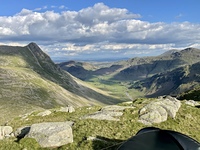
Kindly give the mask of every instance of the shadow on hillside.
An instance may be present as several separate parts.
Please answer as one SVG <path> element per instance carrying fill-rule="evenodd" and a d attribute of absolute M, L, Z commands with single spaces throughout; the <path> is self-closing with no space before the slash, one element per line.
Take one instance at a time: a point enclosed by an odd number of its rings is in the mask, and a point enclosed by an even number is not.
<path fill-rule="evenodd" d="M 53 82 L 59 86 L 60 86 L 74 94 L 89 100 L 91 99 L 91 101 L 95 100 L 101 102 L 99 103 L 108 104 L 114 104 L 122 102 L 121 100 L 105 94 L 104 96 L 104 93 L 100 93 L 94 89 L 91 88 L 86 85 L 82 85 L 75 81 L 73 77 L 63 70 L 51 60 L 51 58 L 40 49 L 36 44 L 32 43 L 27 46 L 23 47 L 7 47 L 2 50 L 0 48 L 1 52 L 1 55 L 10 56 L 14 56 L 19 57 L 23 59 L 25 63 L 25 67 L 24 65 L 20 66 L 22 69 L 29 69 L 31 77 L 31 73 L 35 73 L 39 75 L 39 77 L 40 77 L 48 82 L 49 81 Z M 46 93 L 48 96 L 48 91 L 40 91 L 41 94 Z M 27 78 L 27 85 L 29 85 L 29 81 Z M 36 103 L 40 106 L 41 106 L 40 103 Z"/>
<path fill-rule="evenodd" d="M 123 70 L 122 70 L 118 73 L 111 79 L 115 80 L 130 81 L 137 80 L 141 80 L 151 76 L 159 73 L 168 71 L 174 69 L 178 67 L 184 63 L 182 60 L 176 59 L 174 60 L 160 60 L 152 61 L 150 64 L 149 62 L 137 65 L 134 65 L 127 68 Z"/>
<path fill-rule="evenodd" d="M 115 150 L 125 141 L 116 139 L 111 139 L 99 136 L 97 136 L 95 141 L 94 139 L 93 142 L 93 149 L 96 150 Z"/>

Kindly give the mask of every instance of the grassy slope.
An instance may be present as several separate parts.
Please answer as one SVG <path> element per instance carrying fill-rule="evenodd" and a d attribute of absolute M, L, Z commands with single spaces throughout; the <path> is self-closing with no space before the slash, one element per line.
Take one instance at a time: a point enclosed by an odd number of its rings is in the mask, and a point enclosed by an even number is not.
<path fill-rule="evenodd" d="M 119 104 L 122 105 L 132 105 L 137 107 L 133 109 L 125 109 L 124 113 L 119 122 L 107 121 L 91 120 L 93 119 L 80 120 L 80 117 L 86 114 L 94 112 L 100 109 L 100 106 L 86 107 L 78 108 L 75 112 L 68 114 L 70 113 L 55 112 L 48 116 L 44 117 L 38 117 L 33 114 L 28 116 L 28 119 L 22 120 L 19 118 L 17 118 L 8 124 L 14 127 L 15 129 L 22 126 L 40 122 L 49 121 L 49 122 L 58 121 L 74 121 L 75 123 L 73 127 L 74 141 L 72 144 L 65 145 L 59 148 L 54 148 L 57 149 L 62 150 L 66 149 L 71 150 L 77 149 L 84 150 L 84 149 L 91 150 L 99 150 L 110 146 L 114 146 L 107 149 L 115 149 L 124 141 L 137 133 L 137 131 L 146 126 L 138 122 L 137 123 L 138 115 L 138 110 L 143 107 L 147 103 L 148 103 L 153 99 L 137 99 L 134 103 L 130 104 Z M 199 108 L 189 106 L 184 104 L 182 100 L 182 105 L 175 119 L 168 118 L 167 121 L 159 124 L 155 124 L 152 126 L 158 127 L 164 129 L 174 130 L 185 134 L 190 136 L 200 142 L 200 113 Z M 0 141 L 1 147 L 0 149 L 9 150 L 9 147 L 15 146 L 15 149 L 21 149 L 25 148 L 29 149 L 34 148 L 44 150 L 48 149 L 40 148 L 38 144 L 32 139 L 23 139 L 18 142 L 14 142 L 15 139 L 6 140 Z M 91 141 L 85 140 L 90 136 L 99 138 L 104 141 Z"/>
<path fill-rule="evenodd" d="M 30 43 L 29 46 L 23 47 L 0 46 L 0 88 L 1 86 L 0 95 L 0 102 L 1 106 L 0 115 L 0 124 L 4 123 L 8 120 L 15 116 L 29 112 L 38 109 L 51 108 L 56 107 L 60 105 L 71 105 L 76 107 L 89 105 L 104 104 L 112 104 L 121 101 L 115 97 L 111 96 L 106 92 L 95 88 L 75 78 L 66 72 L 58 68 L 51 60 L 48 55 L 44 53 L 34 44 L 30 45 L 34 47 L 29 47 Z"/>

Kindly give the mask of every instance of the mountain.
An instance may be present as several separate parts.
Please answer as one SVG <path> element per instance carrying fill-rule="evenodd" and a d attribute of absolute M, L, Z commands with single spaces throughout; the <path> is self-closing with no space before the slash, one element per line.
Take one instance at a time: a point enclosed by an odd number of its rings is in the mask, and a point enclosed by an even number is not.
<path fill-rule="evenodd" d="M 0 113 L 1 121 L 10 116 L 15 116 L 29 112 L 36 109 L 44 109 L 70 105 L 76 107 L 89 105 L 104 104 L 112 104 L 120 101 L 116 98 L 112 96 L 107 93 L 88 85 L 80 80 L 74 77 L 67 72 L 63 70 L 53 62 L 49 56 L 42 51 L 38 45 L 34 43 L 30 43 L 30 44 L 24 47 L 10 46 L 0 46 L 0 107 L 1 105 Z"/>
<path fill-rule="evenodd" d="M 171 50 L 166 52 L 161 55 L 154 57 L 146 57 L 138 58 L 138 57 L 130 59 L 117 62 L 113 62 L 103 67 L 98 67 L 91 70 L 86 68 L 81 65 L 79 65 L 79 62 L 73 63 L 74 64 L 69 66 L 70 62 L 66 62 L 64 67 L 61 63 L 60 66 L 61 68 L 67 71 L 80 79 L 84 80 L 88 80 L 94 76 L 100 76 L 109 75 L 112 80 L 125 81 L 134 81 L 144 79 L 152 76 L 158 73 L 169 71 L 170 71 L 176 68 L 186 65 L 190 65 L 194 63 L 199 62 L 200 54 L 200 50 L 195 48 L 185 48 L 187 49 L 179 50 Z"/>
<path fill-rule="evenodd" d="M 174 69 L 185 65 L 189 65 L 194 63 L 199 62 L 200 54 L 200 50 L 198 49 L 192 48 L 188 48 L 180 51 L 174 50 L 172 50 L 167 52 L 159 56 L 154 57 L 150 57 L 136 58 L 130 59 L 126 62 L 120 62 L 124 64 L 124 69 L 123 69 L 119 72 L 114 75 L 113 79 L 118 80 L 127 80 L 125 81 L 139 80 L 147 78 L 152 76 L 158 73 L 160 73 L 173 70 Z"/>
<path fill-rule="evenodd" d="M 138 89 L 144 92 L 148 97 L 152 97 L 164 95 L 170 95 L 174 96 L 181 95 L 182 99 L 188 97 L 184 93 L 188 91 L 190 94 L 192 89 L 193 93 L 193 97 L 189 97 L 193 99 L 198 99 L 198 97 L 195 98 L 196 95 L 194 94 L 195 90 L 194 89 L 199 87 L 200 79 L 200 62 L 197 63 L 193 64 L 184 66 L 165 73 L 160 73 L 153 76 L 137 82 L 133 83 L 132 87 L 129 88 L 133 88 Z M 196 94 L 198 93 L 196 90 Z"/>
<path fill-rule="evenodd" d="M 171 50 L 164 53 L 158 56 L 154 57 L 150 57 L 134 58 L 117 62 L 107 63 L 102 66 L 94 65 L 97 66 L 90 70 L 86 68 L 78 62 L 66 62 L 65 69 L 61 64 L 60 67 L 68 71 L 80 79 L 98 86 L 99 88 L 103 88 L 112 91 L 113 95 L 120 95 L 123 97 L 128 97 L 130 99 L 143 96 L 147 96 L 151 97 L 170 94 L 171 95 L 179 95 L 184 92 L 191 90 L 198 85 L 198 78 L 194 78 L 190 73 L 197 70 L 190 68 L 198 64 L 200 56 L 200 50 L 195 48 L 188 48 L 181 50 Z M 139 89 L 135 92 L 134 89 Z"/>
<path fill-rule="evenodd" d="M 60 67 L 64 70 L 65 70 L 74 76 L 82 80 L 84 80 L 89 77 L 93 70 L 97 69 L 97 67 L 89 63 L 85 62 L 67 61 L 69 62 L 64 62 L 59 64 Z"/>

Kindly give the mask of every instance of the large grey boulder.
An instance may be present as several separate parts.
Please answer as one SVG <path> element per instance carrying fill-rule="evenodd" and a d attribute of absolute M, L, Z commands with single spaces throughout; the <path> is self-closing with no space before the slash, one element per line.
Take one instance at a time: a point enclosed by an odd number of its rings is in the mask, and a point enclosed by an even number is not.
<path fill-rule="evenodd" d="M 36 139 L 36 140 L 40 145 L 42 147 L 57 147 L 70 143 L 74 142 L 73 141 L 73 137 L 71 125 L 72 125 L 72 122 L 43 122 L 45 123 L 40 123 L 31 125 L 31 127 L 29 133 L 25 136 L 27 137 Z"/>
<path fill-rule="evenodd" d="M 151 125 L 153 123 L 160 123 L 167 120 L 168 115 L 169 116 L 173 118 L 175 118 L 176 114 L 179 109 L 181 105 L 181 102 L 175 98 L 169 96 L 165 97 L 166 98 L 160 97 L 160 98 L 153 101 L 148 104 L 141 109 L 140 108 L 139 115 L 139 122 L 140 122 L 146 125 Z"/>
<path fill-rule="evenodd" d="M 13 128 L 10 126 L 0 126 L 0 140 L 4 139 L 4 138 L 12 136 Z"/>
<path fill-rule="evenodd" d="M 133 108 L 135 107 L 126 106 L 110 105 L 103 107 L 102 109 L 92 114 L 89 114 L 82 117 L 82 119 L 89 119 L 104 120 L 117 121 L 121 120 L 118 118 L 123 115 L 123 110 L 127 109 L 128 108 Z"/>

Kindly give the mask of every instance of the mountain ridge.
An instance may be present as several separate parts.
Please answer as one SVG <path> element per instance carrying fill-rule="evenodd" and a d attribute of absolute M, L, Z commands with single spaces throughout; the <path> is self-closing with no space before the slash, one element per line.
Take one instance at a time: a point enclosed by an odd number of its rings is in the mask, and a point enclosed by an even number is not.
<path fill-rule="evenodd" d="M 121 101 L 115 97 L 111 96 L 107 93 L 87 84 L 80 80 L 74 77 L 67 72 L 63 70 L 53 62 L 49 56 L 42 51 L 38 45 L 34 43 L 30 43 L 29 45 L 23 47 L 17 46 L 0 46 L 0 88 L 1 86 L 0 95 L 0 103 L 2 108 L 0 117 L 3 119 L 1 121 L 5 120 L 6 116 L 11 116 L 10 117 L 30 112 L 36 109 L 44 109 L 62 106 L 68 106 L 68 105 L 76 107 L 85 106 L 95 105 L 99 105 L 112 104 Z"/>
<path fill-rule="evenodd" d="M 126 89 L 134 89 L 134 87 L 147 96 L 155 96 L 171 94 L 174 89 L 173 95 L 179 94 L 188 90 L 192 90 L 192 86 L 196 86 L 197 83 L 191 83 L 190 82 L 191 86 L 187 85 L 185 82 L 187 82 L 187 77 L 183 77 L 188 75 L 190 69 L 188 67 L 196 63 L 198 64 L 200 56 L 200 50 L 195 48 L 188 48 L 181 50 L 173 50 L 166 52 L 161 55 L 157 56 L 146 57 L 138 58 L 139 57 L 129 59 L 125 61 L 114 62 L 106 65 L 108 66 L 100 67 L 95 70 L 88 70 L 82 67 L 75 65 L 79 62 L 73 62 L 73 67 L 65 65 L 66 68 L 60 67 L 67 70 L 75 76 L 85 81 L 89 82 L 98 80 L 98 81 L 105 85 L 104 86 L 109 84 L 116 83 L 120 83 L 124 85 Z M 175 86 L 170 85 L 166 85 L 166 90 L 164 87 L 155 93 L 157 87 L 162 87 L 162 81 L 165 82 L 165 78 L 169 80 L 174 80 L 173 85 Z M 179 78 L 184 78 L 184 82 L 183 84 Z M 82 76 L 83 73 L 88 73 L 87 76 Z M 169 76 L 173 76 L 172 79 L 168 78 L 166 74 Z M 150 87 L 145 84 L 154 84 Z M 155 82 L 151 81 L 155 77 Z M 156 82 L 156 79 L 159 79 L 159 82 Z M 152 89 L 147 92 L 148 88 Z M 172 82 L 168 82 L 168 84 L 172 84 Z M 181 86 L 179 82 L 184 85 Z M 152 87 L 155 86 L 155 89 Z M 195 70 L 192 71 L 195 72 Z M 192 78 L 192 76 L 189 77 Z M 160 79 L 163 78 L 163 80 Z"/>

